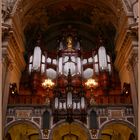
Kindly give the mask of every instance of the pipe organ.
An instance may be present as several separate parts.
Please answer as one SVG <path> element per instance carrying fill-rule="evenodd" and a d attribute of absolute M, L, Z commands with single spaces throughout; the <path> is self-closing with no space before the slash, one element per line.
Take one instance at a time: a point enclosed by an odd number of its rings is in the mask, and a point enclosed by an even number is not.
<path fill-rule="evenodd" d="M 84 82 L 92 78 L 96 78 L 98 83 L 98 87 L 96 91 L 94 91 L 94 96 L 99 96 L 103 95 L 108 92 L 109 94 L 109 88 L 111 88 L 111 82 L 114 82 L 109 79 L 113 79 L 114 75 L 112 62 L 111 57 L 105 46 L 102 42 L 98 45 L 96 49 L 93 49 L 89 52 L 83 51 L 80 41 L 77 36 L 78 35 L 71 32 L 64 33 L 59 41 L 57 48 L 57 52 L 51 52 L 44 50 L 42 46 L 40 45 L 35 46 L 31 56 L 29 56 L 29 61 L 28 70 L 29 74 L 36 73 L 40 73 L 40 75 L 55 82 L 55 88 L 52 94 L 54 99 L 52 103 L 55 116 L 56 115 L 61 114 L 61 117 L 67 115 L 64 113 L 69 113 L 70 110 L 75 115 L 75 117 L 79 117 L 76 114 L 78 114 L 77 112 L 82 110 L 86 110 L 87 106 L 91 103 L 93 99 L 88 102 L 88 98 L 92 98 L 93 90 L 95 90 L 95 87 L 91 87 L 94 88 L 90 90 L 85 88 Z M 37 41 L 40 42 L 41 40 Z"/>

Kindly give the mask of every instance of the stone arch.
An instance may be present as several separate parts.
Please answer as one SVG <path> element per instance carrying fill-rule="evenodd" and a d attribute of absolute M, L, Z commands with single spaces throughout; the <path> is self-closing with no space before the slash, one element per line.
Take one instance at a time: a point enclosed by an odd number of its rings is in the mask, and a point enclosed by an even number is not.
<path fill-rule="evenodd" d="M 48 138 L 49 136 L 49 140 L 53 140 L 51 139 L 55 140 L 56 136 L 57 138 L 57 140 L 61 139 L 59 140 L 61 140 L 62 137 L 68 134 L 69 134 L 69 132 L 73 135 L 77 136 L 81 139 L 79 140 L 88 140 L 92 139 L 90 137 L 90 133 L 88 129 L 82 122 L 75 120 L 74 122 L 70 123 L 69 123 L 64 120 L 60 121 L 57 124 L 53 125 L 51 132 L 50 131 Z M 77 130 L 79 131 L 76 131 Z"/>
<path fill-rule="evenodd" d="M 26 125 L 33 129 L 34 131 L 35 129 L 38 133 L 39 138 L 42 138 L 42 135 L 39 127 L 34 123 L 30 121 L 24 120 L 17 120 L 19 121 L 15 121 L 6 126 L 4 133 L 4 138 L 6 135 L 6 134 L 10 133 L 8 131 L 14 127 L 18 126 L 19 125 Z"/>
<path fill-rule="evenodd" d="M 105 123 L 102 125 L 101 126 L 99 131 L 97 135 L 98 135 L 98 138 L 101 138 L 101 133 L 102 135 L 103 130 L 113 128 L 116 124 L 116 130 L 118 127 L 120 132 L 123 128 L 120 128 L 123 127 L 124 127 L 124 128 L 130 130 L 128 131 L 133 132 L 133 133 L 136 137 L 136 127 L 128 122 L 127 122 L 124 120 L 111 120 L 113 121 L 109 121 Z M 123 134 L 123 131 L 122 132 Z"/>

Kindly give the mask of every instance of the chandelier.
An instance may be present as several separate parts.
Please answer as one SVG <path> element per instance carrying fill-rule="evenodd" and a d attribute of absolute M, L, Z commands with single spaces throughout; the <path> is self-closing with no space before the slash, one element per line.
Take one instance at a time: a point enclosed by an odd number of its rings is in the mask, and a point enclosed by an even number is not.
<path fill-rule="evenodd" d="M 99 83 L 94 80 L 96 79 L 91 79 L 93 78 L 89 79 L 88 79 L 86 83 L 85 82 L 86 87 L 90 89 L 94 89 L 97 88 L 98 84 Z"/>
<path fill-rule="evenodd" d="M 45 89 L 52 89 L 53 88 L 55 84 L 54 83 L 51 79 L 44 79 L 46 80 L 42 83 L 42 87 Z"/>
<path fill-rule="evenodd" d="M 93 90 L 97 88 L 98 86 L 98 82 L 94 79 L 91 78 L 87 80 L 85 84 L 85 85 L 90 91 L 90 104 L 92 105 L 96 104 L 95 96 L 93 92 Z"/>

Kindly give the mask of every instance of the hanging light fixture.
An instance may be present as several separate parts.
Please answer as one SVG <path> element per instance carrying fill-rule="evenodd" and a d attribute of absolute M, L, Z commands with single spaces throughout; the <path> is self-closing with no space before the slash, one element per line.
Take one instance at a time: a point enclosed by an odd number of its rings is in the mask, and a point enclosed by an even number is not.
<path fill-rule="evenodd" d="M 51 98 L 53 97 L 53 89 L 55 85 L 55 83 L 50 79 L 45 79 L 43 83 L 42 82 L 42 86 L 46 91 L 45 95 L 46 97 L 46 101 L 45 101 L 47 105 L 50 105 Z"/>
<path fill-rule="evenodd" d="M 44 79 L 46 80 L 42 83 L 42 87 L 45 89 L 52 89 L 53 88 L 55 84 L 54 83 L 51 79 Z"/>
<path fill-rule="evenodd" d="M 87 80 L 85 84 L 85 85 L 89 90 L 90 88 L 90 104 L 92 105 L 96 104 L 95 96 L 94 95 L 93 90 L 97 88 L 98 86 L 98 82 L 94 79 L 91 78 Z"/>
<path fill-rule="evenodd" d="M 95 81 L 97 80 L 91 78 L 89 79 L 88 79 L 86 83 L 85 82 L 86 87 L 90 89 L 94 89 L 97 88 L 98 84 L 99 83 Z"/>

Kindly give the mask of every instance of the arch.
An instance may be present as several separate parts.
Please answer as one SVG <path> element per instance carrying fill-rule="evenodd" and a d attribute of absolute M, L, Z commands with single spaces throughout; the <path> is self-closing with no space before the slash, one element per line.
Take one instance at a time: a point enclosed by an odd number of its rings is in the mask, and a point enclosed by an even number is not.
<path fill-rule="evenodd" d="M 102 132 L 106 131 L 105 130 L 109 131 L 113 131 L 114 126 L 115 126 L 115 130 L 114 131 L 118 130 L 116 129 L 119 128 L 118 131 L 118 132 L 122 132 L 123 134 L 123 129 L 126 129 L 130 131 L 128 132 L 127 130 L 128 138 L 130 133 L 131 136 L 132 132 L 136 137 L 136 129 L 134 125 L 130 124 L 131 123 L 124 121 L 126 120 L 112 120 L 114 121 L 110 121 L 105 123 L 101 126 L 97 135 L 98 135 L 98 138 L 101 138 Z"/>
<path fill-rule="evenodd" d="M 26 0 L 25 2 L 22 0 L 17 0 L 14 5 L 11 13 L 13 17 L 15 15 L 18 10 L 22 8 L 25 10 L 22 11 L 21 9 L 22 13 L 22 17 L 20 18 L 24 18 L 25 14 L 26 16 L 28 12 L 30 12 L 31 9 L 35 9 L 36 6 L 40 6 L 44 5 L 43 6 L 45 5 L 49 7 L 50 6 L 57 5 L 58 3 L 62 3 L 63 1 L 64 0 L 58 1 L 45 1 L 42 3 L 41 4 L 39 0 L 34 1 L 36 2 L 32 2 L 28 3 Z M 116 20 L 118 17 L 117 17 L 118 15 L 118 8 L 112 1 L 110 2 L 111 1 L 107 2 L 107 3 L 101 0 L 98 0 L 98 5 L 104 5 L 106 9 L 110 9 L 115 16 Z M 82 0 L 78 3 L 88 5 L 92 7 L 94 7 L 95 6 L 94 1 L 92 4 L 91 1 L 86 1 Z M 119 5 L 123 6 L 122 5 L 124 4 L 120 2 L 119 1 Z M 116 26 L 115 23 L 112 25 Z M 24 28 L 24 30 L 26 26 L 25 24 Z M 126 13 L 125 14 L 126 16 Z"/>
<path fill-rule="evenodd" d="M 39 138 L 42 138 L 42 135 L 39 127 L 34 123 L 30 121 L 26 120 L 17 120 L 19 121 L 15 121 L 6 126 L 5 129 L 4 133 L 4 137 L 10 132 L 7 132 L 15 126 L 18 125 L 28 125 L 30 129 L 31 127 L 32 129 L 37 131 L 38 133 Z"/>
<path fill-rule="evenodd" d="M 64 120 L 63 120 L 61 121 L 60 121 L 53 126 L 49 135 L 49 139 L 52 140 L 52 139 L 55 140 L 56 136 L 57 138 L 57 140 L 59 140 L 60 137 L 60 139 L 64 136 L 69 135 L 69 133 L 74 136 L 77 137 L 81 138 L 79 139 L 82 140 L 88 140 L 92 139 L 90 137 L 90 133 L 88 129 L 82 122 L 75 120 L 74 122 L 70 123 L 69 123 Z"/>

